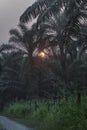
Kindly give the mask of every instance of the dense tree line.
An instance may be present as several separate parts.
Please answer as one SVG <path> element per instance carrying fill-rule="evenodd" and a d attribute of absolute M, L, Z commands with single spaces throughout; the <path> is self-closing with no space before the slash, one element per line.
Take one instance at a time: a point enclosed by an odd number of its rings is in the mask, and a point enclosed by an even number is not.
<path fill-rule="evenodd" d="M 63 97 L 67 97 L 71 94 L 76 93 L 77 97 L 77 102 L 80 103 L 81 101 L 81 93 L 85 91 L 86 93 L 87 80 L 86 82 L 87 72 L 87 4 L 86 0 L 38 0 L 24 12 L 20 18 L 20 23 L 16 29 L 10 29 L 10 35 L 9 44 L 0 45 L 0 96 L 2 101 L 9 101 L 18 99 L 43 98 L 52 98 L 56 99 L 56 98 L 60 99 Z M 30 29 L 26 24 L 26 23 L 33 20 L 34 18 L 37 18 L 36 24 L 35 22 Z M 44 56 L 39 55 L 42 52 Z"/>

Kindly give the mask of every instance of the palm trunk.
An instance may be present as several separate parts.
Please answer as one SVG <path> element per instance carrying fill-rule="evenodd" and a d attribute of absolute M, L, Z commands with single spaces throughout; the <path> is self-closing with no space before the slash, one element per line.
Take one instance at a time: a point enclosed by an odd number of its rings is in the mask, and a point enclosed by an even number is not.
<path fill-rule="evenodd" d="M 76 101 L 78 106 L 81 105 L 81 93 L 79 92 L 77 93 L 77 97 Z"/>

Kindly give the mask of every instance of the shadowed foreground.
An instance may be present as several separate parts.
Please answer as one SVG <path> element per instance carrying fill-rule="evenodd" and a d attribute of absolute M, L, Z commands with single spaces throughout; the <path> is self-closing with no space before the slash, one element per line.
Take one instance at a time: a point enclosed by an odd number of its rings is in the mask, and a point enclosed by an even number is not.
<path fill-rule="evenodd" d="M 1 123 L 0 124 L 0 130 L 5 130 L 7 129 L 4 129 Z"/>
<path fill-rule="evenodd" d="M 2 116 L 0 116 L 0 124 L 1 128 L 0 129 L 1 129 L 3 125 L 3 129 L 10 130 L 35 130 L 31 128 L 28 128 L 25 126 L 21 124 L 16 123 L 18 122 L 13 121 L 6 117 Z"/>

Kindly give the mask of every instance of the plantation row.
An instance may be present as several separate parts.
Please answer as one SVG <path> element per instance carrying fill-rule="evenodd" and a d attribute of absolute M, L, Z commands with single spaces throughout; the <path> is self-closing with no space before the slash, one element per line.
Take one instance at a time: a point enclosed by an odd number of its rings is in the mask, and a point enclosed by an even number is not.
<path fill-rule="evenodd" d="M 16 99 L 20 100 L 23 99 L 41 98 L 45 98 L 50 99 L 48 98 L 60 99 L 64 97 L 64 96 L 68 97 L 75 92 L 77 93 L 77 103 L 80 104 L 81 102 L 81 97 L 82 91 L 87 91 L 87 34 L 87 19 L 86 14 L 87 10 L 86 8 L 87 0 L 54 0 L 37 0 L 37 2 L 34 2 L 32 6 L 31 6 L 21 15 L 19 24 L 14 28 L 9 31 L 10 36 L 8 42 L 8 44 L 4 44 L 0 46 L 0 105 L 4 107 L 5 103 L 14 101 Z M 36 22 L 31 26 L 25 23 L 31 22 L 35 19 L 33 18 L 37 18 Z"/>
<path fill-rule="evenodd" d="M 84 94 L 87 95 L 87 0 L 38 0 L 31 5 L 20 17 L 20 21 L 16 28 L 11 29 L 9 32 L 10 36 L 8 44 L 4 44 L 0 46 L 0 110 L 3 110 L 3 113 L 30 126 L 34 127 L 38 130 L 87 130 L 87 97 L 82 95 Z M 36 22 L 31 26 L 25 23 L 31 22 L 36 18 L 37 18 Z M 9 103 L 11 105 L 5 105 Z"/>

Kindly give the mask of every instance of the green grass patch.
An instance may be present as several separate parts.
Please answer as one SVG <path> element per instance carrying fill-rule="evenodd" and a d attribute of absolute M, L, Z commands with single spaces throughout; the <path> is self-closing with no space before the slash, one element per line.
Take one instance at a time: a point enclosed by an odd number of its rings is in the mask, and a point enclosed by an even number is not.
<path fill-rule="evenodd" d="M 39 101 L 39 100 L 26 101 L 18 102 L 5 106 L 4 111 L 3 109 L 4 114 L 8 115 L 9 116 L 19 122 L 21 122 L 29 126 L 37 129 L 38 130 L 87 130 L 87 97 L 86 96 L 82 97 L 82 102 L 81 106 L 77 106 L 76 102 L 75 104 L 75 99 L 74 97 L 70 97 L 66 102 L 65 99 L 62 99 L 60 102 L 51 100 L 43 100 Z"/>

